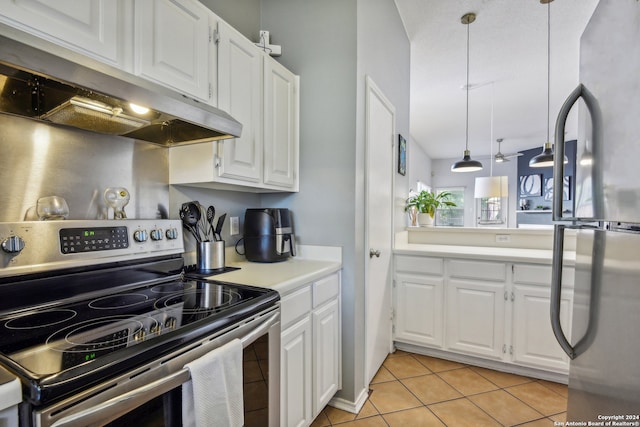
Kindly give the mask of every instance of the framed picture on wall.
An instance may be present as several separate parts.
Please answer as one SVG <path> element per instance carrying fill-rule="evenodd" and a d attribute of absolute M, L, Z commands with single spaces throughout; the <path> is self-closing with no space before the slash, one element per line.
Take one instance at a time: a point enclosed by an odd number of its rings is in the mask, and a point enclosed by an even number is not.
<path fill-rule="evenodd" d="M 544 200 L 550 201 L 553 200 L 553 184 L 554 180 L 553 177 L 545 178 L 544 187 Z M 571 176 L 564 176 L 563 181 L 563 200 L 571 200 L 571 185 L 570 187 L 571 180 Z"/>
<path fill-rule="evenodd" d="M 542 174 L 533 174 L 531 175 L 523 175 L 519 177 L 520 198 L 533 197 L 537 197 L 542 196 Z"/>
<path fill-rule="evenodd" d="M 406 140 L 399 133 L 398 138 L 399 138 L 398 151 L 398 173 L 404 176 L 406 175 Z"/>

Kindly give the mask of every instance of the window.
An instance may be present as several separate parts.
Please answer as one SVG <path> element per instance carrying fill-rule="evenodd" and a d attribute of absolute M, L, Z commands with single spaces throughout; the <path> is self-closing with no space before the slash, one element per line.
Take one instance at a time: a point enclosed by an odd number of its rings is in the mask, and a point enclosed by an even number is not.
<path fill-rule="evenodd" d="M 434 225 L 439 226 L 445 226 L 464 227 L 464 187 L 455 187 L 453 188 L 436 188 L 436 194 L 438 194 L 445 191 L 451 193 L 449 200 L 455 203 L 456 207 L 447 207 L 439 209 L 436 212 Z"/>
<path fill-rule="evenodd" d="M 503 211 L 503 198 L 497 197 L 491 197 L 487 198 L 478 198 L 479 208 L 478 225 L 492 225 L 505 224 L 506 215 Z M 506 203 L 504 203 L 505 207 Z"/>

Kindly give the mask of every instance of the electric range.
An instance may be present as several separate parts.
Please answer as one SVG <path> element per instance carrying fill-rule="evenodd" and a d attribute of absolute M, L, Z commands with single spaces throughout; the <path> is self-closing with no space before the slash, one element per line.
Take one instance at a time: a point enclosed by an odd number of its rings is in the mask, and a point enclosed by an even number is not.
<path fill-rule="evenodd" d="M 19 377 L 24 389 L 23 406 L 32 411 L 70 397 L 124 373 L 180 350 L 208 336 L 216 336 L 267 310 L 279 306 L 277 292 L 261 288 L 198 278 L 188 278 L 184 276 L 182 229 L 179 220 L 126 220 L 122 221 L 63 221 L 8 223 L 0 224 L 1 255 L 0 276 L 0 364 Z"/>

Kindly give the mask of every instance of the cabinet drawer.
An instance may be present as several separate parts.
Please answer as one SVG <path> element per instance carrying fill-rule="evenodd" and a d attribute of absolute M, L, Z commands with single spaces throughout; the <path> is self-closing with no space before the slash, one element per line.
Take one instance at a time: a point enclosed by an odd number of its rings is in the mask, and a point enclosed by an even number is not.
<path fill-rule="evenodd" d="M 306 285 L 305 287 L 285 296 L 281 300 L 281 327 L 283 331 L 288 325 L 309 314 L 312 308 L 312 298 L 311 285 Z"/>
<path fill-rule="evenodd" d="M 451 260 L 449 262 L 449 276 L 459 278 L 498 281 L 506 281 L 506 264 L 502 263 L 479 261 Z"/>
<path fill-rule="evenodd" d="M 547 286 L 547 287 L 551 285 L 552 272 L 552 266 L 546 265 L 514 264 L 513 277 L 513 282 L 515 283 Z M 572 287 L 574 286 L 574 277 L 575 271 L 573 267 L 564 267 L 562 274 L 562 285 Z"/>
<path fill-rule="evenodd" d="M 338 273 L 337 273 L 319 280 L 313 284 L 313 308 L 317 307 L 321 305 L 325 302 L 337 297 L 340 291 L 340 279 Z"/>
<path fill-rule="evenodd" d="M 443 259 L 439 258 L 416 256 L 397 256 L 395 260 L 396 271 L 415 273 L 420 273 L 443 276 Z"/>

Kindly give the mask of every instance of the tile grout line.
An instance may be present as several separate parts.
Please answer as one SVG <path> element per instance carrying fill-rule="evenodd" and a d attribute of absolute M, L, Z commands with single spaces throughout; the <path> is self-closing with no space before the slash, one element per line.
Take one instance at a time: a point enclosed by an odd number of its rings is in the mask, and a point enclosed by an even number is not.
<path fill-rule="evenodd" d="M 526 423 L 540 420 L 549 419 L 550 416 L 543 414 L 528 404 L 517 397 L 510 393 L 505 389 L 508 387 L 503 387 L 493 381 L 489 378 L 474 369 L 472 365 L 467 365 L 462 367 L 438 372 L 433 371 L 431 372 L 443 381 L 443 382 L 451 387 L 462 395 L 462 397 L 468 401 L 500 425 L 505 426 L 501 422 L 494 417 L 476 404 L 473 400 L 469 399 L 469 396 L 475 396 L 489 393 L 497 391 L 503 391 L 507 393 L 535 412 L 535 413 L 539 414 L 541 418 L 538 418 L 521 423 L 518 425 L 526 424 Z M 475 373 L 496 387 L 498 389 L 472 394 L 467 394 L 458 389 L 439 374 L 441 372 L 449 372 L 458 369 L 462 369 L 464 368 L 468 368 Z M 523 377 L 529 380 L 519 385 L 537 382 L 542 386 L 549 390 L 553 392 L 560 397 L 565 397 L 550 388 L 541 383 L 539 379 L 533 379 L 529 377 Z M 460 397 L 455 399 L 450 399 L 445 401 L 439 402 L 433 404 L 448 402 L 461 399 Z M 428 369 L 431 370 L 431 369 L 424 365 L 418 359 L 414 358 L 416 361 L 424 366 Z M 442 422 L 446 425 L 446 423 L 438 418 Z M 514 387 L 518 385 L 509 386 L 509 387 Z M 500 370 L 495 372 L 501 372 Z M 423 405 L 426 406 L 430 410 L 427 405 Z M 552 415 L 557 415 L 561 413 Z"/>
<path fill-rule="evenodd" d="M 394 377 L 396 381 L 406 389 L 421 405 L 416 408 L 423 407 L 427 410 L 439 421 L 447 427 L 449 426 L 436 414 L 417 396 L 403 383 L 401 379 L 396 376 L 392 371 L 385 367 L 386 370 Z M 433 375 L 437 374 L 418 360 L 410 353 L 407 354 L 418 363 L 429 371 L 429 374 L 425 374 L 424 376 L 429 375 Z M 376 406 L 373 402 L 370 402 L 378 412 L 382 418 L 384 422 L 388 424 L 384 416 Z M 389 412 L 390 413 L 394 413 L 412 409 L 416 409 L 414 408 L 409 408 L 401 410 Z M 419 375 L 414 377 L 407 377 L 409 378 L 413 378 L 424 375 Z M 398 357 L 404 357 L 402 356 L 395 356 Z"/>
<path fill-rule="evenodd" d="M 423 407 L 429 411 L 437 420 L 446 426 L 449 426 L 436 414 L 410 389 L 404 384 L 402 380 L 420 377 L 430 375 L 434 375 L 450 387 L 461 395 L 461 397 L 450 399 L 432 403 L 434 405 L 464 399 L 469 402 L 487 416 L 502 426 L 505 426 L 491 415 L 476 404 L 469 396 L 475 396 L 489 393 L 497 391 L 504 391 L 535 412 L 540 415 L 540 418 L 533 419 L 516 425 L 520 425 L 543 420 L 555 421 L 549 417 L 562 414 L 564 412 L 560 412 L 548 415 L 543 414 L 531 406 L 526 402 L 509 392 L 508 389 L 522 385 L 532 383 L 538 383 L 547 390 L 560 397 L 566 399 L 564 395 L 542 383 L 542 380 L 529 377 L 525 377 L 528 381 L 518 384 L 503 387 L 493 381 L 480 372 L 476 371 L 472 365 L 468 365 L 455 362 L 461 366 L 450 369 L 446 369 L 437 372 L 417 359 L 413 353 L 403 352 L 403 354 L 393 356 L 392 358 L 409 357 L 426 369 L 429 373 L 400 378 L 384 365 L 381 365 L 394 379 L 390 381 L 381 381 L 377 383 L 373 383 L 370 385 L 394 382 L 401 384 L 404 389 L 421 404 L 416 407 L 397 410 L 382 414 L 370 398 L 375 390 L 371 389 L 367 400 L 375 410 L 377 414 L 364 418 L 357 418 L 360 413 L 356 414 L 354 419 L 350 421 L 346 421 L 334 424 L 325 412 L 325 416 L 330 426 L 338 426 L 345 423 L 352 422 L 375 417 L 380 417 L 387 427 L 390 425 L 384 417 L 384 415 L 396 413 Z M 468 368 L 473 372 L 497 388 L 496 390 L 492 390 L 471 394 L 466 394 L 459 390 L 439 374 L 444 372 L 448 372 Z"/>

